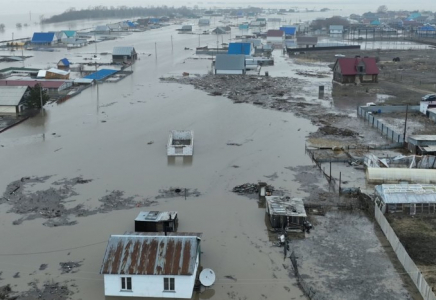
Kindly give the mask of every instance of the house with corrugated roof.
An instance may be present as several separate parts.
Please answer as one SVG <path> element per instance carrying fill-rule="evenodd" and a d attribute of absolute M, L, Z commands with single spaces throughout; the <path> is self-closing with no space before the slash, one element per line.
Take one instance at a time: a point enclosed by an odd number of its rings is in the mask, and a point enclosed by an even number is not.
<path fill-rule="evenodd" d="M 215 65 L 215 75 L 242 75 L 246 73 L 246 62 L 244 54 L 221 54 L 216 56 Z"/>
<path fill-rule="evenodd" d="M 56 42 L 57 38 L 54 32 L 50 32 L 46 33 L 42 32 L 35 32 L 33 35 L 31 42 L 31 44 L 36 45 L 52 45 Z"/>
<path fill-rule="evenodd" d="M 0 115 L 17 115 L 24 110 L 25 97 L 28 90 L 28 86 L 0 86 Z"/>
<path fill-rule="evenodd" d="M 112 59 L 114 63 L 132 63 L 137 60 L 137 53 L 134 47 L 132 46 L 125 46 L 123 47 L 114 47 L 113 50 L 112 55 Z"/>
<path fill-rule="evenodd" d="M 344 29 L 343 25 L 330 25 L 329 28 L 329 33 L 332 34 L 342 34 L 344 30 Z"/>
<path fill-rule="evenodd" d="M 230 54 L 234 55 L 239 54 L 250 55 L 254 53 L 254 48 L 250 42 L 236 42 L 234 43 L 230 43 L 228 47 L 228 54 Z"/>
<path fill-rule="evenodd" d="M 297 27 L 296 26 L 284 25 L 279 28 L 279 30 L 283 31 L 285 34 L 285 39 L 294 39 L 296 35 L 297 29 Z"/>
<path fill-rule="evenodd" d="M 191 299 L 196 282 L 200 265 L 200 251 L 201 233 L 127 233 L 123 235 L 111 235 L 106 248 L 100 272 L 104 277 L 104 296 L 163 298 Z"/>
<path fill-rule="evenodd" d="M 367 57 L 361 58 L 359 55 L 354 58 L 338 58 L 333 68 L 333 81 L 340 83 L 377 83 L 378 79 L 379 69 L 377 65 L 375 57 Z"/>

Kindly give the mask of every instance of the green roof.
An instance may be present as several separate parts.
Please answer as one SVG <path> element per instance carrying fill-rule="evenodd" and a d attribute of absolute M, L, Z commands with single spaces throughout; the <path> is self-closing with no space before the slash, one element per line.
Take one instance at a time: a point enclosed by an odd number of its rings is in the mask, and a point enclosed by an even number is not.
<path fill-rule="evenodd" d="M 68 37 L 74 37 L 74 36 L 76 33 L 76 31 L 68 30 L 64 31 L 63 31 L 67 36 Z"/>

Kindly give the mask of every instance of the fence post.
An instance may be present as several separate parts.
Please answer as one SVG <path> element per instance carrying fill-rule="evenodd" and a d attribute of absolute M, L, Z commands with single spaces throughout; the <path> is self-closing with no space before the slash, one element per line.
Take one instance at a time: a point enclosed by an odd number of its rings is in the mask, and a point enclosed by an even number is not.
<path fill-rule="evenodd" d="M 331 169 L 332 163 L 330 159 L 330 167 L 329 178 L 329 182 L 331 182 Z"/>
<path fill-rule="evenodd" d="M 341 173 L 340 171 L 339 178 L 339 196 L 341 193 Z"/>

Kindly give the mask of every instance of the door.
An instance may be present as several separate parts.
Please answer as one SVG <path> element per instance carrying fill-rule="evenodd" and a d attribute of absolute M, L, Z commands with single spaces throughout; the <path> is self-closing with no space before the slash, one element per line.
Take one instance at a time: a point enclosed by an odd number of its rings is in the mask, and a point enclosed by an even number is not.
<path fill-rule="evenodd" d="M 416 204 L 410 204 L 410 215 L 415 215 L 416 213 Z"/>

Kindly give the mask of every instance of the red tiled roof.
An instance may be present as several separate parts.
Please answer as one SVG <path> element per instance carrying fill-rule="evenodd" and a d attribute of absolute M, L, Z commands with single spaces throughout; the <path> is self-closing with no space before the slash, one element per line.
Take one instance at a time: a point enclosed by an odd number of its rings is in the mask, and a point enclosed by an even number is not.
<path fill-rule="evenodd" d="M 280 30 L 268 30 L 267 35 L 267 37 L 280 37 L 284 36 L 284 31 Z"/>
<path fill-rule="evenodd" d="M 0 86 L 26 86 L 33 87 L 37 84 L 39 84 L 44 88 L 56 88 L 56 89 L 62 86 L 65 82 L 66 81 L 47 81 L 27 80 L 0 80 Z"/>
<path fill-rule="evenodd" d="M 340 58 L 337 60 L 337 64 L 339 64 L 341 70 L 341 74 L 344 75 L 356 75 L 357 73 L 357 67 L 358 65 L 362 60 L 365 65 L 365 74 L 368 75 L 374 75 L 379 74 L 379 71 L 375 58 L 371 57 L 365 58 L 360 58 L 356 57 L 358 58 Z"/>

